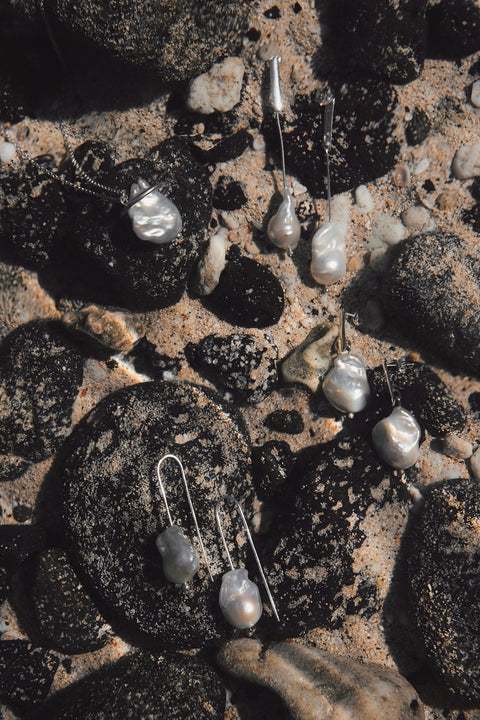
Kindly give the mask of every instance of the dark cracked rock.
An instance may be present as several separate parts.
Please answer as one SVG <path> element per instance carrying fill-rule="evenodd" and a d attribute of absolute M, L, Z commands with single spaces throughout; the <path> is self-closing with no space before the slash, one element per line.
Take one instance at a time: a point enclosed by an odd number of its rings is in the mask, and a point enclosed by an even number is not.
<path fill-rule="evenodd" d="M 41 321 L 33 321 L 16 329 L 5 338 L 0 347 L 0 386 L 2 397 L 0 412 L 0 452 L 9 453 L 37 462 L 50 456 L 60 446 L 70 429 L 72 407 L 83 378 L 83 358 L 77 348 L 57 330 L 54 324 Z"/>
<path fill-rule="evenodd" d="M 433 233 L 407 239 L 397 247 L 390 270 L 385 274 L 383 290 L 390 312 L 407 336 L 416 340 L 423 347 L 451 365 L 454 369 L 478 375 L 480 371 L 480 357 L 478 350 L 480 339 L 480 258 L 466 251 L 460 239 L 452 235 Z"/>
<path fill-rule="evenodd" d="M 212 392 L 186 383 L 142 383 L 112 394 L 93 409 L 74 430 L 64 450 L 59 475 L 63 481 L 64 519 L 75 567 L 86 584 L 102 602 L 102 612 L 120 634 L 133 634 L 140 640 L 150 640 L 164 647 L 198 647 L 228 632 L 218 606 L 218 587 L 220 576 L 227 568 L 215 524 L 214 507 L 222 492 L 234 493 L 249 517 L 252 511 L 251 463 L 248 442 L 237 424 L 235 411 Z M 180 525 L 200 553 L 200 569 L 187 586 L 169 583 L 163 574 L 161 557 L 155 546 L 155 538 L 169 525 L 156 474 L 157 463 L 166 453 L 173 453 L 182 460 L 214 578 L 212 584 L 199 549 L 178 466 L 174 461 L 164 461 L 161 471 L 173 523 Z M 227 536 L 233 531 L 229 524 L 238 520 L 225 518 Z"/>
<path fill-rule="evenodd" d="M 145 653 L 134 653 L 92 674 L 48 699 L 43 705 L 27 716 L 25 720 L 94 720 L 120 718 L 124 720 L 147 720 L 165 718 L 172 720 L 217 720 L 225 714 L 225 692 L 222 684 L 212 669 L 199 659 L 176 653 L 162 653 L 155 657 Z"/>
<path fill-rule="evenodd" d="M 52 652 L 33 646 L 26 640 L 2 640 L 0 644 L 0 695 L 1 699 L 16 709 L 24 712 L 35 704 L 43 701 L 50 689 L 55 674 L 59 664 L 59 657 Z"/>
<path fill-rule="evenodd" d="M 436 484 L 428 489 L 423 510 L 412 530 L 406 545 L 411 592 L 418 631 L 423 641 L 429 663 L 440 677 L 443 684 L 453 693 L 476 703 L 480 701 L 480 598 L 479 590 L 480 582 L 480 490 L 477 480 L 454 479 Z"/>

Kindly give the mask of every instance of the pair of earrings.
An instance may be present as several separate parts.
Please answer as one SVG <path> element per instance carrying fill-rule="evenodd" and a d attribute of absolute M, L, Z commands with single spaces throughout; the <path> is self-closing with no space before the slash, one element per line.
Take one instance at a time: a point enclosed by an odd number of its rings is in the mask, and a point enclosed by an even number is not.
<path fill-rule="evenodd" d="M 335 102 L 333 99 L 325 105 L 323 143 L 326 159 L 327 195 L 327 204 L 328 220 L 312 235 L 312 257 L 310 269 L 313 279 L 321 285 L 329 285 L 341 279 L 346 271 L 345 242 L 336 224 L 332 222 L 331 206 L 330 152 L 332 145 L 334 109 Z M 283 201 L 268 223 L 267 234 L 272 243 L 282 250 L 291 251 L 295 249 L 300 238 L 301 227 L 295 212 L 295 200 L 286 185 L 285 155 L 280 115 L 283 109 L 283 104 L 280 85 L 279 66 L 282 58 L 278 55 L 273 55 L 270 59 L 270 87 L 269 100 L 274 113 L 278 129 L 280 144 L 283 181 Z"/>
<path fill-rule="evenodd" d="M 223 576 L 219 596 L 219 603 L 222 613 L 229 624 L 238 629 L 252 628 L 259 620 L 263 611 L 261 596 L 258 587 L 248 576 L 248 571 L 244 568 L 235 569 L 222 526 L 220 511 L 222 504 L 229 502 L 235 506 L 240 517 L 251 548 L 272 609 L 277 620 L 279 621 L 278 612 L 267 581 L 240 503 L 231 495 L 226 494 L 219 499 L 215 508 L 215 518 L 230 568 Z M 161 464 L 168 459 L 174 460 L 179 465 L 187 498 L 202 552 L 210 578 L 213 582 L 211 570 L 189 490 L 183 466 L 179 458 L 172 454 L 167 454 L 158 461 L 157 468 L 157 478 L 166 509 L 170 526 L 156 538 L 156 545 L 162 557 L 164 575 L 171 583 L 182 584 L 190 581 L 199 569 L 200 559 L 197 551 L 185 537 L 180 527 L 173 524 L 160 471 Z"/>

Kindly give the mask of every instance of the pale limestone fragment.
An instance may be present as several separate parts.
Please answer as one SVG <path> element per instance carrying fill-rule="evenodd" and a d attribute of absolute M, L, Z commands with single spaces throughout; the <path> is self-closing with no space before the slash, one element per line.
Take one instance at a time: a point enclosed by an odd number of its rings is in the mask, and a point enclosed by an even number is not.
<path fill-rule="evenodd" d="M 395 245 L 403 239 L 405 234 L 405 230 L 402 222 L 398 219 L 386 214 L 381 214 L 376 217 L 373 222 L 369 245 L 372 250 L 383 245 Z"/>
<path fill-rule="evenodd" d="M 197 77 L 191 82 L 187 98 L 187 104 L 190 110 L 204 114 L 210 114 L 216 111 L 226 112 L 232 109 L 240 100 L 243 77 L 245 68 L 241 59 L 236 57 L 228 57 L 223 62 L 215 64 L 208 72 Z"/>
<path fill-rule="evenodd" d="M 476 143 L 478 144 L 460 147 L 455 154 L 452 165 L 453 175 L 459 179 L 467 179 L 480 175 L 480 143 Z"/>
<path fill-rule="evenodd" d="M 444 454 L 455 459 L 465 460 L 471 457 L 473 453 L 473 447 L 470 441 L 453 433 L 450 433 L 443 438 L 442 443 L 442 449 Z"/>
<path fill-rule="evenodd" d="M 211 237 L 206 253 L 201 259 L 197 266 L 196 276 L 193 283 L 193 287 L 194 291 L 203 296 L 211 294 L 219 282 L 220 275 L 224 268 L 226 263 L 226 255 L 228 231 L 226 228 L 220 228 L 216 234 Z"/>
<path fill-rule="evenodd" d="M 427 209 L 420 205 L 414 205 L 404 210 L 401 214 L 401 219 L 405 227 L 411 230 L 431 230 L 434 228 L 434 224 L 430 215 Z"/>
<path fill-rule="evenodd" d="M 87 337 L 96 345 L 102 348 L 118 352 L 129 351 L 145 333 L 145 328 L 143 322 L 134 317 L 119 311 L 108 311 L 93 305 L 82 309 L 67 312 L 62 316 L 61 321 L 68 329 Z"/>
<path fill-rule="evenodd" d="M 323 377 L 329 369 L 333 358 L 332 347 L 339 334 L 339 326 L 319 325 L 312 330 L 301 344 L 290 354 L 284 360 L 281 367 L 282 377 L 286 383 L 302 383 L 314 392 L 317 390 Z"/>

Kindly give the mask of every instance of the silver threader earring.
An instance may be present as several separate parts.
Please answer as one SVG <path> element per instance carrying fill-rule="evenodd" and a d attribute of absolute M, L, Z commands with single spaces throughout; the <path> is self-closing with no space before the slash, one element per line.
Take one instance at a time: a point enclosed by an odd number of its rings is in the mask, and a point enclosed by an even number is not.
<path fill-rule="evenodd" d="M 269 100 L 275 115 L 280 142 L 283 182 L 283 199 L 277 211 L 271 218 L 268 224 L 267 233 L 270 241 L 280 249 L 286 251 L 290 251 L 296 248 L 300 239 L 301 227 L 295 212 L 295 201 L 286 184 L 286 174 L 284 144 L 280 118 L 280 114 L 283 109 L 283 104 L 280 87 L 279 66 L 281 59 L 277 54 L 269 59 L 270 69 L 270 89 Z"/>
<path fill-rule="evenodd" d="M 364 409 L 368 401 L 370 390 L 366 373 L 366 368 L 362 360 L 357 356 L 349 352 L 349 347 L 346 340 L 346 332 L 345 321 L 346 313 L 342 309 L 340 345 L 340 354 L 333 360 L 333 366 L 327 374 L 323 382 L 322 387 L 325 397 L 332 406 L 343 413 L 355 413 Z"/>
<path fill-rule="evenodd" d="M 387 417 L 379 421 L 372 430 L 372 442 L 375 450 L 382 460 L 395 469 L 404 470 L 414 465 L 418 458 L 421 430 L 416 420 L 412 414 L 401 406 L 399 393 L 392 387 L 386 363 L 384 361 L 383 366 L 393 410 Z"/>
<path fill-rule="evenodd" d="M 228 560 L 231 569 L 223 575 L 219 598 L 220 607 L 225 618 L 232 626 L 238 629 L 250 629 L 258 622 L 262 614 L 262 603 L 259 590 L 256 584 L 249 579 L 247 570 L 243 568 L 235 569 L 232 560 L 225 538 L 220 518 L 220 505 L 227 501 L 235 505 L 245 530 L 252 550 L 272 609 L 276 619 L 280 622 L 278 613 L 251 536 L 241 505 L 232 495 L 224 495 L 216 504 L 215 512 L 216 520 L 222 541 Z"/>
<path fill-rule="evenodd" d="M 333 99 L 324 107 L 324 127 L 323 144 L 326 160 L 327 211 L 329 219 L 313 234 L 311 246 L 312 257 L 310 269 L 313 280 L 322 285 L 330 285 L 342 278 L 346 271 L 345 241 L 338 228 L 331 218 L 331 188 L 330 165 L 330 153 L 332 142 L 335 100 Z"/>
<path fill-rule="evenodd" d="M 173 523 L 160 473 L 160 467 L 165 460 L 172 459 L 179 465 L 189 506 L 204 559 L 211 579 L 212 575 L 189 490 L 183 466 L 179 458 L 172 454 L 167 454 L 160 459 L 157 465 L 157 478 L 164 502 L 170 526 L 156 538 L 156 545 L 162 557 L 164 575 L 171 583 L 183 584 L 191 580 L 199 568 L 199 555 L 193 546 L 185 537 L 181 528 Z"/>

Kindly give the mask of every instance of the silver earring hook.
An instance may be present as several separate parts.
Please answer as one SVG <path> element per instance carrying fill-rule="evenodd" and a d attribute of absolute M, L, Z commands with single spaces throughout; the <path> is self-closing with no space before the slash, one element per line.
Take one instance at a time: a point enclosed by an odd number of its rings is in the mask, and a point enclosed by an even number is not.
<path fill-rule="evenodd" d="M 383 368 L 391 401 L 393 407 L 400 405 L 400 395 L 399 391 L 395 389 L 392 385 L 388 370 L 387 364 L 384 359 L 382 363 L 383 364 Z"/>
<path fill-rule="evenodd" d="M 328 222 L 331 222 L 331 187 L 330 164 L 330 152 L 332 144 L 333 126 L 335 100 L 333 97 L 331 101 L 324 106 L 324 122 L 323 145 L 325 153 L 326 161 L 327 191 Z"/>
<path fill-rule="evenodd" d="M 350 351 L 350 345 L 346 338 L 346 317 L 355 318 L 357 316 L 353 313 L 347 313 L 343 307 L 341 310 L 340 335 L 339 341 L 340 347 L 340 354 Z"/>
<path fill-rule="evenodd" d="M 270 87 L 269 100 L 275 115 L 280 141 L 281 156 L 283 180 L 283 189 L 286 190 L 286 172 L 285 155 L 282 128 L 281 126 L 280 115 L 283 109 L 283 102 L 281 92 L 279 70 L 279 65 L 281 61 L 281 57 L 278 55 L 274 55 L 269 59 L 270 75 Z"/>
<path fill-rule="evenodd" d="M 182 462 L 176 455 L 170 454 L 166 454 L 157 462 L 157 474 L 158 482 L 164 502 L 170 526 L 173 526 L 173 523 L 169 508 L 165 490 L 160 473 L 160 467 L 165 460 L 172 459 L 176 461 L 180 468 L 183 482 L 189 506 L 194 522 L 197 535 L 210 578 L 213 582 L 213 577 L 211 571 L 199 526 L 189 490 L 189 489 Z"/>
<path fill-rule="evenodd" d="M 253 553 L 264 586 L 272 609 L 276 619 L 279 623 L 280 620 L 274 600 L 267 581 L 247 523 L 241 506 L 237 499 L 232 495 L 226 494 L 217 502 L 215 509 L 216 520 L 222 541 L 223 546 L 226 552 L 228 560 L 231 570 L 235 570 L 232 560 L 226 541 L 220 518 L 220 505 L 227 500 L 235 504 L 240 517 Z"/>

